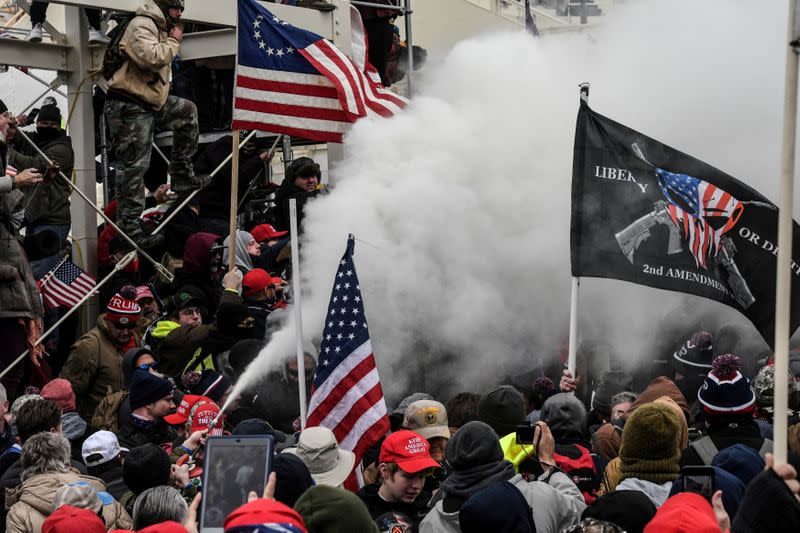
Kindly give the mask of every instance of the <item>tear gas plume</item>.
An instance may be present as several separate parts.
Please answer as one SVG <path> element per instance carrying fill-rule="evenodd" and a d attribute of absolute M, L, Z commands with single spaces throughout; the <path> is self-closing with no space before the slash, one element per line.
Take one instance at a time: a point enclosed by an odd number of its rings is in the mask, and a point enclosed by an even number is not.
<path fill-rule="evenodd" d="M 307 206 L 301 255 L 304 333 L 316 342 L 321 333 L 336 264 L 344 250 L 348 233 L 357 235 L 355 258 L 372 339 L 385 393 L 393 399 L 413 390 L 477 390 L 515 371 L 532 369 L 541 359 L 553 359 L 566 350 L 570 293 L 569 229 L 572 152 L 579 82 L 592 83 L 590 103 L 597 111 L 723 169 L 775 200 L 778 187 L 785 17 L 784 1 L 764 9 L 751 2 L 638 1 L 616 8 L 601 27 L 580 32 L 549 34 L 535 41 L 523 32 L 486 35 L 460 42 L 440 63 L 428 66 L 421 92 L 403 114 L 390 120 L 361 120 L 346 138 L 346 159 L 334 169 L 335 190 Z M 721 305 L 692 297 L 605 280 L 584 279 L 581 287 L 580 333 L 602 339 L 629 362 L 649 358 L 664 315 L 675 309 L 744 323 L 744 319 Z M 239 391 L 295 352 L 294 327 L 290 318 L 236 385 Z"/>

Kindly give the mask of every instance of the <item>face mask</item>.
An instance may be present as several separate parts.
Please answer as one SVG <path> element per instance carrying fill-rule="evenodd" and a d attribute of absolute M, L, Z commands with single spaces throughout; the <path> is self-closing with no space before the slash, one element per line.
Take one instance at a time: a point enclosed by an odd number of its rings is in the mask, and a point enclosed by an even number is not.
<path fill-rule="evenodd" d="M 60 132 L 58 129 L 49 127 L 37 127 L 36 132 L 37 130 L 37 136 L 39 140 L 45 141 L 53 139 L 59 136 Z"/>

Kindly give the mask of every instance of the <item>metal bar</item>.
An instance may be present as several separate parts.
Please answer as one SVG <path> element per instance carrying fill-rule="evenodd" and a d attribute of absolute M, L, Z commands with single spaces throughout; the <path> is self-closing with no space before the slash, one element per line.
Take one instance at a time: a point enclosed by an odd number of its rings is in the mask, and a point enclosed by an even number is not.
<path fill-rule="evenodd" d="M 413 95 L 413 79 L 414 65 L 412 41 L 411 0 L 405 0 L 406 13 L 405 20 L 406 42 L 408 54 L 408 70 L 406 74 L 408 92 L 407 97 L 410 99 Z"/>
<path fill-rule="evenodd" d="M 49 93 L 52 89 L 48 87 L 40 94 L 34 99 L 22 110 L 18 113 L 16 114 L 20 115 L 24 114 L 35 105 L 35 103 Z"/>
<path fill-rule="evenodd" d="M 81 307 L 90 297 L 99 292 L 100 287 L 102 286 L 126 266 L 135 256 L 137 252 L 131 251 L 116 264 L 114 270 L 107 276 L 89 292 L 80 299 L 77 304 L 71 307 L 68 312 L 38 338 L 33 344 L 34 347 L 39 345 L 69 317 L 73 313 Z M 0 378 L 3 377 L 29 354 L 30 349 L 27 349 L 3 370 L 0 374 Z"/>
<path fill-rule="evenodd" d="M 302 310 L 301 279 L 300 272 L 297 215 L 296 198 L 291 198 L 289 202 L 291 247 L 292 257 L 292 289 L 294 313 L 296 330 L 296 342 L 298 373 L 298 391 L 299 395 L 301 430 L 305 429 L 307 416 L 305 370 L 302 322 Z"/>
<path fill-rule="evenodd" d="M 158 272 L 171 282 L 175 277 L 165 267 L 155 260 L 138 245 L 125 233 L 104 213 L 102 209 L 98 208 L 93 201 L 88 198 L 85 193 L 75 186 L 69 178 L 61 171 L 59 171 L 59 176 L 66 181 L 74 192 L 75 192 L 112 227 L 130 244 L 140 253 L 140 255 L 152 263 Z M 16 130 L 35 150 L 49 165 L 53 164 L 49 157 L 40 150 L 22 130 Z"/>
<path fill-rule="evenodd" d="M 241 208 L 245 201 L 248 195 L 255 183 L 257 179 L 261 174 L 260 171 L 255 178 L 250 182 L 247 189 L 244 194 L 242 199 L 238 202 L 237 210 Z M 267 168 L 271 167 L 271 160 L 278 142 L 281 138 L 280 134 L 276 138 L 272 146 L 268 152 L 270 155 L 265 165 Z M 269 180 L 269 173 L 267 173 L 267 180 Z M 269 181 L 266 182 L 269 183 Z"/>
<path fill-rule="evenodd" d="M 103 192 L 104 206 L 108 206 L 110 201 L 109 180 L 109 154 L 108 143 L 107 120 L 105 113 L 101 111 L 100 122 L 100 140 L 101 162 L 101 174 L 103 182 Z"/>
<path fill-rule="evenodd" d="M 155 142 L 151 142 L 152 146 L 155 150 L 167 164 L 169 169 L 170 160 L 157 145 Z M 168 169 L 167 174 L 167 183 L 171 185 L 171 177 Z"/>
<path fill-rule="evenodd" d="M 293 155 L 291 147 L 291 137 L 288 135 L 283 135 L 283 146 L 282 144 L 283 153 L 284 169 L 286 175 L 290 166 L 293 160 Z"/>
<path fill-rule="evenodd" d="M 230 209 L 229 218 L 230 240 L 228 250 L 229 255 L 228 268 L 228 272 L 233 272 L 236 267 L 236 260 L 237 232 L 238 212 L 237 208 L 238 194 L 239 148 L 239 143 L 240 131 L 237 129 L 233 131 L 232 146 L 232 156 Z"/>
<path fill-rule="evenodd" d="M 191 199 L 198 194 L 200 190 L 199 189 L 192 192 L 167 218 L 160 222 L 158 226 L 154 229 L 153 234 L 160 232 L 163 227 L 179 212 L 188 204 Z M 210 175 L 212 179 L 232 158 L 232 153 L 226 157 Z M 240 148 L 256 134 L 256 130 L 253 130 L 239 145 Z"/>
<path fill-rule="evenodd" d="M 16 67 L 18 70 L 43 85 L 51 87 L 53 91 L 65 98 L 67 98 L 67 94 L 59 88 L 52 87 L 52 82 L 49 83 L 43 79 L 32 73 L 27 69 L 23 69 L 19 67 Z M 63 79 L 59 77 L 55 79 L 61 79 L 60 85 L 64 85 Z"/>

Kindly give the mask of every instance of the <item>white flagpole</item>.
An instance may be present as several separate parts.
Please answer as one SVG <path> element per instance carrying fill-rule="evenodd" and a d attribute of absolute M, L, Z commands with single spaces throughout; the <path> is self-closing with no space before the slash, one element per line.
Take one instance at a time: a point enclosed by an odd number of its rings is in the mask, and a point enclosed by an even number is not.
<path fill-rule="evenodd" d="M 297 213 L 296 199 L 292 198 L 289 202 L 292 264 L 292 291 L 296 330 L 296 342 L 298 373 L 298 383 L 300 412 L 301 430 L 305 430 L 307 413 L 306 390 L 304 355 L 304 347 L 302 325 L 302 314 L 301 309 L 302 305 L 299 257 Z"/>
<path fill-rule="evenodd" d="M 576 363 L 578 335 L 578 318 L 577 313 L 580 279 L 579 277 L 573 276 L 571 280 L 570 316 L 569 331 L 569 341 L 567 367 L 573 378 L 576 377 Z M 588 103 L 589 87 L 588 83 L 580 84 L 580 100 Z"/>
<path fill-rule="evenodd" d="M 788 39 L 790 43 L 786 53 L 782 159 L 781 170 L 781 185 L 779 199 L 778 244 L 776 283 L 775 338 L 774 429 L 774 465 L 785 464 L 787 460 L 788 432 L 788 359 L 790 332 L 791 282 L 791 272 L 790 265 L 792 253 L 793 220 L 792 218 L 794 179 L 797 101 L 798 65 L 798 44 L 797 39 L 799 31 L 796 9 L 796 0 L 789 0 Z"/>

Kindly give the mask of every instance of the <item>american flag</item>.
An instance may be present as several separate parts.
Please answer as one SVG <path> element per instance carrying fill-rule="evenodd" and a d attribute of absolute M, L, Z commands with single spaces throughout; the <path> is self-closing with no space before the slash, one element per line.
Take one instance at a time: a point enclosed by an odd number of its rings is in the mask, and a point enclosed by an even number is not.
<path fill-rule="evenodd" d="M 669 211 L 673 221 L 689 241 L 689 248 L 696 261 L 697 266 L 707 269 L 709 257 L 719 249 L 721 237 L 736 225 L 744 210 L 744 205 L 732 195 L 710 183 L 686 174 L 673 173 L 657 167 L 656 172 L 659 186 L 670 204 Z M 720 227 L 716 228 L 709 224 L 708 218 L 725 221 Z"/>
<path fill-rule="evenodd" d="M 310 140 L 325 142 L 340 142 L 351 123 L 361 117 L 370 116 L 389 117 L 399 112 L 408 101 L 386 89 L 367 74 L 371 67 L 366 62 L 360 66 L 321 36 L 293 26 L 277 17 L 253 0 L 238 0 L 237 39 L 238 43 L 236 78 L 234 90 L 233 128 L 262 130 L 295 136 Z"/>
<path fill-rule="evenodd" d="M 62 306 L 75 307 L 85 295 L 93 291 L 96 285 L 95 278 L 84 272 L 67 258 L 53 271 L 37 282 L 38 289 L 47 308 Z"/>
<path fill-rule="evenodd" d="M 353 261 L 354 240 L 352 236 L 348 239 L 347 248 L 339 264 L 334 282 L 320 349 L 320 354 L 306 421 L 307 427 L 324 426 L 332 430 L 341 448 L 355 452 L 357 466 L 365 451 L 387 433 L 390 428 L 385 402 L 372 348 L 358 280 Z M 344 485 L 353 491 L 362 483 L 354 471 Z"/>

